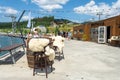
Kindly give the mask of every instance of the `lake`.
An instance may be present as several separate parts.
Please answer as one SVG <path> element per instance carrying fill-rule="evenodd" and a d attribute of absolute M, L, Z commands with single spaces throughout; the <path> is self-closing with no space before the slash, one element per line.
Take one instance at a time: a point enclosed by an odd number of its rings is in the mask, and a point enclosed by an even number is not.
<path fill-rule="evenodd" d="M 17 43 L 23 43 L 23 40 L 21 38 L 15 37 L 4 36 L 0 35 L 0 48 L 11 45 Z M 6 51 L 2 51 L 1 53 L 0 51 L 0 56 L 2 56 L 6 54 L 7 53 L 9 52 Z"/>

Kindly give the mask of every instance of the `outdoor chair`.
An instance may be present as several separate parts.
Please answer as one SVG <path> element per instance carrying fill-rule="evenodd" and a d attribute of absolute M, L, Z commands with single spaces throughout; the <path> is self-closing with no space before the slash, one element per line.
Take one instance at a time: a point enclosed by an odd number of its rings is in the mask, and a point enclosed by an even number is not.
<path fill-rule="evenodd" d="M 63 58 L 64 60 L 64 52 L 63 54 L 64 42 L 65 38 L 64 38 L 61 36 L 56 36 L 52 38 L 53 42 L 53 48 L 55 52 L 55 57 L 59 59 L 59 61 Z"/>
<path fill-rule="evenodd" d="M 60 52 L 58 47 L 57 46 L 53 46 L 53 48 L 55 52 L 56 58 L 58 56 L 59 61 L 63 58 L 64 60 L 64 54 L 62 49 L 62 52 Z"/>
<path fill-rule="evenodd" d="M 38 72 L 35 70 L 40 69 L 42 72 L 44 68 L 45 69 L 46 77 L 47 79 L 48 75 L 48 68 L 52 69 L 51 70 L 52 73 L 53 68 L 52 70 L 53 61 L 50 61 L 47 55 L 45 55 L 45 48 L 46 46 L 44 47 L 44 51 L 33 52 L 29 49 L 29 45 L 28 44 L 27 50 L 27 54 L 28 64 L 30 68 L 33 68 L 33 76 Z M 48 44 L 47 47 L 49 45 L 51 44 Z M 29 41 L 30 41 L 30 40 L 29 39 Z"/>
<path fill-rule="evenodd" d="M 119 46 L 120 48 L 120 36 L 113 36 L 109 39 L 108 40 L 108 44 L 114 46 Z"/>

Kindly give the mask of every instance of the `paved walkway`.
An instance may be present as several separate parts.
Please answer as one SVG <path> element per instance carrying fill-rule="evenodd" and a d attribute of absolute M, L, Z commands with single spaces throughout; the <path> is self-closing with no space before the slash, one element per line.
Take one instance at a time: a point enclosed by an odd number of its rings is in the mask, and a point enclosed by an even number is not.
<path fill-rule="evenodd" d="M 65 58 L 65 59 L 60 60 L 62 61 L 55 60 L 55 62 L 53 66 L 55 69 L 54 71 L 48 74 L 48 78 L 46 79 L 45 77 L 45 73 L 40 73 L 34 76 L 32 76 L 32 69 L 31 69 L 27 66 L 27 62 L 26 55 L 23 56 L 16 64 L 12 65 L 0 65 L 0 80 L 116 80 L 120 80 L 120 49 L 119 47 L 115 47 L 109 46 L 103 44 L 99 44 L 91 42 L 86 42 L 73 40 L 67 41 L 66 39 L 65 44 L 64 52 Z"/>

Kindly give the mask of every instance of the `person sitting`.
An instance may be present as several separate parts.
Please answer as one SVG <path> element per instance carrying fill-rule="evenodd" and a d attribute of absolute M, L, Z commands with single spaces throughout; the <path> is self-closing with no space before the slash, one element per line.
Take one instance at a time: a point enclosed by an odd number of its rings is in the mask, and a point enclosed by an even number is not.
<path fill-rule="evenodd" d="M 30 31 L 27 35 L 27 38 L 32 38 L 32 35 Z"/>

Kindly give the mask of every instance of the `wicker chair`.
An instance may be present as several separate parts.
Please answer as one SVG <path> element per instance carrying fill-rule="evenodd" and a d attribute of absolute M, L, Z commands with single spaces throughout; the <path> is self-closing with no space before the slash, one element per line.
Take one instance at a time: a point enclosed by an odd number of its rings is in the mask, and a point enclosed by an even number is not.
<path fill-rule="evenodd" d="M 113 46 L 117 46 L 120 47 L 120 36 L 113 36 L 109 39 L 108 40 L 109 45 Z"/>
<path fill-rule="evenodd" d="M 33 68 L 33 76 L 37 73 L 36 70 L 37 69 L 41 69 L 42 72 L 44 68 L 45 69 L 46 77 L 47 79 L 48 77 L 48 70 L 47 70 L 49 66 L 51 69 L 51 73 L 53 69 L 52 70 L 53 61 L 50 61 L 48 57 L 48 56 L 45 55 L 45 50 L 43 51 L 39 52 L 33 52 L 29 50 L 29 47 L 27 47 L 27 54 L 28 66 L 31 68 Z M 49 44 L 48 43 L 48 45 L 49 45 Z M 44 48 L 45 49 L 45 46 Z"/>
<path fill-rule="evenodd" d="M 52 48 L 54 49 L 56 57 L 58 57 L 59 61 L 63 58 L 64 59 L 65 59 L 63 51 L 63 48 L 62 51 L 59 50 L 58 45 L 54 45 L 54 43 L 55 39 L 52 40 L 53 43 Z M 64 43 L 64 40 L 59 41 L 63 43 Z"/>
<path fill-rule="evenodd" d="M 58 54 L 58 57 L 59 61 L 63 58 L 64 60 L 64 54 L 62 49 L 62 53 L 60 52 L 59 51 L 57 46 L 53 46 L 54 52 L 55 50 L 56 58 Z"/>

